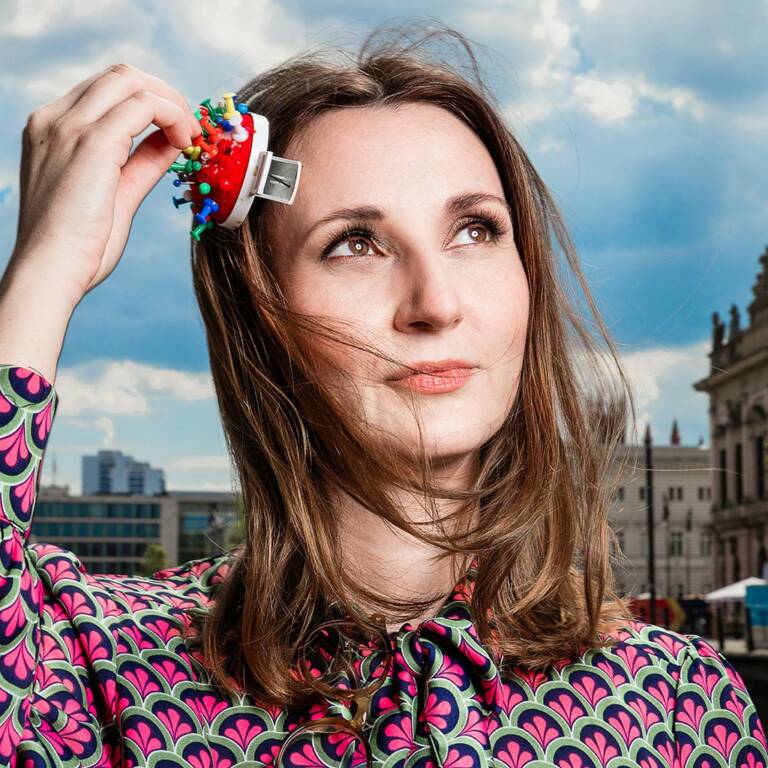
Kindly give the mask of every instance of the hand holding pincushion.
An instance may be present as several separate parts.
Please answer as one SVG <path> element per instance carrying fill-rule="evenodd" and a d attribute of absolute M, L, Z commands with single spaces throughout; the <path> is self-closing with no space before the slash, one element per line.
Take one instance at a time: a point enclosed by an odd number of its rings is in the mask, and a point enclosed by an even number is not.
<path fill-rule="evenodd" d="M 213 107 L 209 99 L 204 100 L 195 112 L 204 133 L 193 139 L 193 144 L 183 150 L 188 160 L 173 163 L 167 172 L 177 172 L 178 178 L 173 181 L 175 186 L 190 185 L 181 198 L 173 197 L 174 206 L 191 203 L 195 226 L 190 231 L 191 236 L 198 242 L 201 234 L 215 224 L 228 228 L 237 228 L 245 219 L 256 196 L 286 204 L 292 204 L 297 190 L 301 166 L 299 161 L 278 157 L 268 150 L 269 122 L 265 116 L 250 112 L 245 103 L 235 104 L 234 93 L 224 93 L 222 102 Z"/>

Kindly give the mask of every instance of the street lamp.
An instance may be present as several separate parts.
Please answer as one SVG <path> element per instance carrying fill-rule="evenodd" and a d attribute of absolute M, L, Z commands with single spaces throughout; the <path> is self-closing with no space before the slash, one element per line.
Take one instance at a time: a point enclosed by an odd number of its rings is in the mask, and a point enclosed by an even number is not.
<path fill-rule="evenodd" d="M 691 591 L 690 560 L 692 521 L 693 512 L 692 507 L 689 507 L 687 513 L 685 526 L 687 535 L 686 538 L 686 591 L 688 597 L 690 597 Z"/>
<path fill-rule="evenodd" d="M 663 519 L 666 529 L 666 595 L 668 600 L 671 594 L 671 548 L 670 525 L 670 519 L 669 498 L 665 492 L 663 495 Z"/>
<path fill-rule="evenodd" d="M 654 531 L 653 473 L 652 454 L 652 441 L 650 424 L 647 424 L 644 442 L 645 446 L 646 470 L 647 529 L 648 533 L 648 574 L 650 603 L 649 608 L 649 623 L 656 624 L 656 593 L 655 570 Z"/>

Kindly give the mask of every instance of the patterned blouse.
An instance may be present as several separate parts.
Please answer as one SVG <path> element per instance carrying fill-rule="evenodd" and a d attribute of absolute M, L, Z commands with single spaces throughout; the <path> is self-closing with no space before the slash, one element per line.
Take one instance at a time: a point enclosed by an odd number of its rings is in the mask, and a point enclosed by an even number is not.
<path fill-rule="evenodd" d="M 209 606 L 212 589 L 226 577 L 233 555 L 225 554 L 158 571 L 152 578 L 90 574 L 73 552 L 50 544 L 28 542 L 44 451 L 59 400 L 55 389 L 39 372 L 23 366 L 1 365 L 0 382 L 0 766 L 41 767 L 136 766 L 214 768 L 275 765 L 282 744 L 301 724 L 329 715 L 353 718 L 344 700 L 323 698 L 302 712 L 264 705 L 245 694 L 224 695 L 208 678 L 201 658 L 187 646 L 183 632 L 189 625 L 189 609 Z M 476 571 L 474 562 L 434 616 L 415 626 L 409 622 L 389 635 L 394 653 L 383 684 L 372 697 L 362 731 L 375 766 L 475 768 L 486 766 L 582 768 L 600 766 L 768 768 L 765 732 L 743 680 L 727 660 L 704 639 L 638 621 L 627 624 L 614 645 L 551 665 L 544 673 L 517 667 L 501 673 L 475 631 L 468 606 Z M 366 765 L 363 740 L 342 730 L 331 733 L 310 730 L 287 746 L 280 765 L 305 768 Z M 359 653 L 359 684 L 374 676 L 370 654 Z"/>

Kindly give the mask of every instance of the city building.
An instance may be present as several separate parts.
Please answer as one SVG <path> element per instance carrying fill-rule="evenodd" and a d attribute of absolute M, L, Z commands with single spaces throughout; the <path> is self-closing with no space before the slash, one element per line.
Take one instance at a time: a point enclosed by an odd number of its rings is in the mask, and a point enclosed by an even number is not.
<path fill-rule="evenodd" d="M 81 482 L 83 495 L 104 494 L 143 495 L 162 494 L 165 490 L 164 470 L 151 468 L 148 462 L 137 462 L 132 457 L 115 450 L 99 450 L 96 456 L 83 456 Z"/>
<path fill-rule="evenodd" d="M 761 269 L 752 288 L 753 299 L 748 308 L 749 324 L 742 328 L 738 307 L 732 303 L 726 340 L 726 329 L 717 312 L 712 314 L 713 328 L 709 375 L 693 385 L 696 390 L 709 393 L 709 406 L 713 499 L 712 516 L 714 589 L 751 576 L 768 577 L 768 495 L 766 489 L 766 433 L 768 429 L 768 246 L 760 257 Z"/>
<path fill-rule="evenodd" d="M 237 518 L 238 495 L 234 493 L 194 491 L 175 491 L 160 495 L 114 494 L 107 496 L 101 494 L 70 496 L 68 486 L 41 486 L 37 498 L 29 541 L 55 544 L 75 552 L 91 573 L 110 573 L 134 575 L 138 572 L 150 543 L 159 543 L 165 550 L 167 567 L 225 551 L 226 535 Z"/>
<path fill-rule="evenodd" d="M 652 445 L 654 515 L 654 541 L 656 594 L 660 597 L 668 595 L 677 598 L 699 597 L 714 588 L 711 561 L 712 544 L 710 527 L 711 481 L 710 452 L 701 442 L 698 446 L 682 446 L 676 421 L 673 425 L 669 445 Z M 622 554 L 613 567 L 619 594 L 636 595 L 648 591 L 648 540 L 645 445 L 625 445 L 620 447 L 616 469 L 620 473 L 619 484 L 609 515 L 610 522 Z"/>

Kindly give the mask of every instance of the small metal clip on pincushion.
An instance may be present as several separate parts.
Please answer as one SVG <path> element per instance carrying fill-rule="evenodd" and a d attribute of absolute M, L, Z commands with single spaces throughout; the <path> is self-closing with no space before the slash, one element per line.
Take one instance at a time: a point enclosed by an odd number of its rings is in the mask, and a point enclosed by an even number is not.
<path fill-rule="evenodd" d="M 166 172 L 177 172 L 178 178 L 173 181 L 174 186 L 189 185 L 180 198 L 172 197 L 175 207 L 191 203 L 195 227 L 189 231 L 192 238 L 199 242 L 201 234 L 215 224 L 227 228 L 237 228 L 246 218 L 254 199 L 258 197 L 286 204 L 292 204 L 297 190 L 301 167 L 300 161 L 278 157 L 268 150 L 269 122 L 265 116 L 250 112 L 245 103 L 234 103 L 235 93 L 226 93 L 222 95 L 223 101 L 214 107 L 209 99 L 204 100 L 195 112 L 203 131 L 183 153 L 188 159 L 184 162 L 174 162 Z"/>

